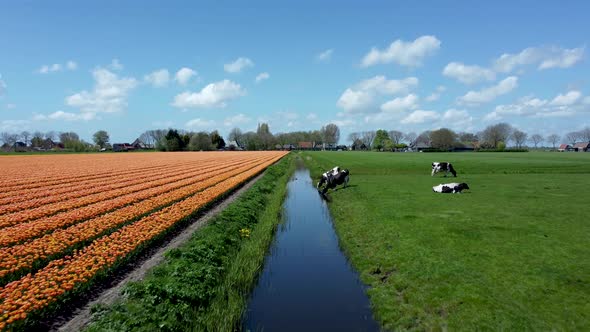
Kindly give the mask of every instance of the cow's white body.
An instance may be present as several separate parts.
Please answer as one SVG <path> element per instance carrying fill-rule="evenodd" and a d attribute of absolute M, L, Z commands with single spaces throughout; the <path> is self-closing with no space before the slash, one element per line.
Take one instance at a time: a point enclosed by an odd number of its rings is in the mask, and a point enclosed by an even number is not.
<path fill-rule="evenodd" d="M 445 184 L 440 184 L 436 186 L 432 187 L 433 191 L 439 193 L 461 193 L 461 191 L 465 189 L 469 189 L 468 185 L 465 183 L 449 183 Z"/>

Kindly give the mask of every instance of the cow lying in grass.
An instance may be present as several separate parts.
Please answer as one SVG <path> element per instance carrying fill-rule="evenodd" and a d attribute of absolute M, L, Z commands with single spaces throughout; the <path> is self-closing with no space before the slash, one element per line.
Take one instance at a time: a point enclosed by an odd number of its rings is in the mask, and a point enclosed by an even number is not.
<path fill-rule="evenodd" d="M 338 185 L 344 185 L 345 188 L 349 181 L 349 171 L 346 169 L 342 170 L 338 167 L 334 167 L 333 169 L 322 174 L 320 180 L 317 184 L 317 188 L 323 195 L 330 189 L 334 189 Z"/>
<path fill-rule="evenodd" d="M 449 183 L 447 184 L 441 184 L 432 188 L 433 191 L 439 193 L 461 193 L 462 190 L 466 189 L 470 189 L 468 185 L 465 183 Z"/>
<path fill-rule="evenodd" d="M 432 171 L 431 176 L 434 176 L 436 173 L 445 171 L 445 178 L 449 172 L 451 172 L 455 178 L 457 176 L 455 171 L 451 163 L 445 162 L 433 162 L 432 165 Z"/>

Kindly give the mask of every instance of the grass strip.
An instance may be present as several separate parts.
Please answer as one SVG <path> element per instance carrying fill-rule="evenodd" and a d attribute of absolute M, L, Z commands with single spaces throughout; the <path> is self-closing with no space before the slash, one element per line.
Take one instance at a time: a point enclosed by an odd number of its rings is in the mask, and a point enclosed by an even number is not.
<path fill-rule="evenodd" d="M 219 329 L 231 330 L 238 325 L 250 290 L 259 271 L 277 225 L 281 219 L 280 214 L 288 180 L 293 170 L 292 158 L 290 154 L 276 164 L 268 168 L 261 179 L 198 232 L 182 247 L 169 251 L 165 262 L 151 271 L 144 280 L 129 284 L 124 291 L 125 298 L 111 306 L 98 306 L 94 308 L 94 321 L 88 326 L 87 331 L 119 330 L 158 331 L 173 331 Z"/>

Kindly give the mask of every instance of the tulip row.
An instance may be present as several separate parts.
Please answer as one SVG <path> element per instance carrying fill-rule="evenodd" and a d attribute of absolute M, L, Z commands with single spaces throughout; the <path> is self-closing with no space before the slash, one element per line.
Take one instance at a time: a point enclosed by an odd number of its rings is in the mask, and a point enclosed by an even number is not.
<path fill-rule="evenodd" d="M 271 159 L 243 173 L 238 173 L 234 176 L 215 185 L 199 193 L 149 215 L 134 223 L 130 224 L 107 236 L 95 240 L 91 245 L 72 255 L 53 261 L 44 268 L 33 275 L 29 274 L 18 280 L 8 284 L 0 290 L 0 329 L 11 328 L 11 324 L 24 320 L 28 315 L 53 303 L 63 294 L 77 287 L 83 290 L 83 285 L 88 282 L 100 272 L 107 271 L 115 264 L 167 231 L 175 224 L 189 216 L 196 210 L 255 175 L 274 162 L 285 154 L 277 151 Z"/>
<path fill-rule="evenodd" d="M 221 165 L 203 170 L 183 180 L 151 188 L 112 199 L 108 199 L 76 209 L 28 222 L 0 229 L 0 247 L 16 244 L 29 239 L 40 236 L 50 231 L 68 226 L 82 221 L 145 199 L 165 193 L 183 187 L 193 185 L 211 177 L 239 167 L 244 161 L 226 165 Z"/>
<path fill-rule="evenodd" d="M 106 192 L 96 193 L 91 195 L 54 204 L 46 205 L 40 207 L 2 215 L 0 215 L 0 228 L 18 224 L 43 217 L 47 217 L 55 214 L 59 212 L 87 206 L 92 207 L 97 204 L 105 205 L 109 201 L 121 199 L 125 201 L 125 205 L 129 204 L 129 200 L 135 193 L 140 194 L 153 188 L 168 185 L 174 185 L 179 182 L 185 181 L 193 176 L 199 176 L 213 169 L 220 169 L 218 162 L 211 165 L 207 165 L 205 169 L 199 166 L 186 172 L 162 179 L 150 181 L 144 181 L 141 183 L 123 188 Z M 241 163 L 238 160 L 236 164 Z"/>
<path fill-rule="evenodd" d="M 44 205 L 83 197 L 98 193 L 109 192 L 118 189 L 140 184 L 145 184 L 147 179 L 153 181 L 160 180 L 164 180 L 174 175 L 180 175 L 187 174 L 196 169 L 211 165 L 217 164 L 217 162 L 211 162 L 197 166 L 188 167 L 183 165 L 172 167 L 159 171 L 150 170 L 139 175 L 135 174 L 124 176 L 117 174 L 115 183 L 109 182 L 102 179 L 97 183 L 78 186 L 70 184 L 68 187 L 61 190 L 47 189 L 39 190 L 21 194 L 17 197 L 20 202 L 13 200 L 8 204 L 2 205 L 3 202 L 8 202 L 9 198 L 0 201 L 0 215 L 35 208 Z"/>
<path fill-rule="evenodd" d="M 90 240 L 111 229 L 116 228 L 138 217 L 194 194 L 229 178 L 235 174 L 244 172 L 258 165 L 260 161 L 243 163 L 241 167 L 234 169 L 230 168 L 224 169 L 225 173 L 207 179 L 194 185 L 180 188 L 125 207 L 64 229 L 57 230 L 44 236 L 22 244 L 9 247 L 0 248 L 0 280 L 18 271 L 31 269 L 34 263 L 60 253 L 79 243 Z"/>
<path fill-rule="evenodd" d="M 101 175 L 97 177 L 87 177 L 83 179 L 77 179 L 63 180 L 58 183 L 38 182 L 36 187 L 32 188 L 27 188 L 25 186 L 9 191 L 4 190 L 0 195 L 0 205 L 13 204 L 17 202 L 44 197 L 49 195 L 56 196 L 69 193 L 73 191 L 77 191 L 100 187 L 109 182 L 105 178 L 111 179 L 114 175 L 118 180 L 132 179 L 136 179 L 140 173 L 143 177 L 158 174 L 164 172 L 168 173 L 176 169 L 184 169 L 192 164 L 181 164 L 172 166 L 162 166 L 137 170 L 112 172 L 109 176 Z"/>

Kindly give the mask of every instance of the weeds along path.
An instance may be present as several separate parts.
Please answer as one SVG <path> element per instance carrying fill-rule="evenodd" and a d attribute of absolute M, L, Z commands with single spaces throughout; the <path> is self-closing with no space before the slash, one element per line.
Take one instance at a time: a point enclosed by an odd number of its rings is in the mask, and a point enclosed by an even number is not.
<path fill-rule="evenodd" d="M 249 181 L 199 218 L 195 220 L 184 230 L 164 245 L 159 248 L 134 269 L 121 278 L 114 286 L 106 289 L 101 292 L 91 301 L 74 313 L 74 316 L 64 321 L 56 323 L 51 329 L 51 331 L 76 332 L 81 331 L 85 325 L 87 325 L 91 318 L 91 308 L 96 305 L 109 305 L 114 303 L 120 296 L 122 289 L 127 283 L 135 281 L 142 280 L 148 271 L 162 262 L 165 258 L 164 254 L 168 251 L 179 247 L 188 240 L 189 240 L 192 234 L 206 224 L 209 220 L 217 215 L 246 191 L 259 179 L 264 175 L 260 174 Z"/>

